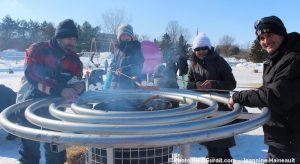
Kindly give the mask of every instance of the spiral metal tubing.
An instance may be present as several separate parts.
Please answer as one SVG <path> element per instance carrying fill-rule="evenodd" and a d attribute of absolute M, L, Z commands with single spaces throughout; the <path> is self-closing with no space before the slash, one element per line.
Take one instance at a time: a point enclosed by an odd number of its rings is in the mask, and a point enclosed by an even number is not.
<path fill-rule="evenodd" d="M 252 130 L 259 127 L 269 120 L 270 114 L 268 108 L 263 108 L 261 114 L 247 114 L 249 119 L 243 122 L 228 125 L 228 123 L 239 118 L 243 115 L 240 104 L 235 104 L 233 110 L 229 112 L 224 112 L 217 114 L 218 102 L 227 104 L 228 98 L 224 95 L 213 93 L 171 89 L 162 89 L 153 91 L 145 90 L 112 90 L 87 92 L 75 100 L 63 100 L 60 98 L 49 98 L 30 100 L 8 107 L 1 113 L 0 118 L 2 127 L 8 132 L 23 138 L 44 142 L 68 145 L 78 145 L 91 147 L 114 148 L 137 148 L 186 144 L 210 141 L 232 136 Z M 95 104 L 112 101 L 114 104 L 120 100 L 145 99 L 152 96 L 157 96 L 161 98 L 180 102 L 180 106 L 176 108 L 148 111 L 123 110 L 121 105 L 118 110 L 94 109 Z M 31 123 L 42 128 L 33 128 L 18 124 L 8 119 L 17 112 L 20 112 L 25 109 L 25 118 Z M 44 110 L 46 106 L 49 110 L 50 118 L 36 114 L 40 110 Z M 197 110 L 197 101 L 208 105 L 206 109 Z"/>

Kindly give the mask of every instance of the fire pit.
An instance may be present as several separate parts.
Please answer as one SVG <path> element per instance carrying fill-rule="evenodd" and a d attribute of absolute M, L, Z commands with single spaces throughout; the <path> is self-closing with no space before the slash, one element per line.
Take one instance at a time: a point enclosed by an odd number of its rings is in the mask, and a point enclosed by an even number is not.
<path fill-rule="evenodd" d="M 218 107 L 217 102 L 227 103 L 227 99 L 224 95 L 205 92 L 201 93 L 186 90 L 166 89 L 161 90 L 150 91 L 142 90 L 125 90 L 101 91 L 87 92 L 76 100 L 71 101 L 67 101 L 57 98 L 31 100 L 11 106 L 2 112 L 0 118 L 2 126 L 8 132 L 21 137 L 33 140 L 51 143 L 55 145 L 63 145 L 70 146 L 79 145 L 88 147 L 89 151 L 88 156 L 88 163 L 109 163 L 129 162 L 134 163 L 146 161 L 150 163 L 167 163 L 171 157 L 172 153 L 172 147 L 175 145 L 181 145 L 185 148 L 182 154 L 182 158 L 188 158 L 189 144 L 209 141 L 224 138 L 246 132 L 259 127 L 266 122 L 270 118 L 270 114 L 267 108 L 264 108 L 260 114 L 242 113 L 241 108 L 239 104 L 235 104 L 233 112 L 223 112 L 217 111 Z M 28 121 L 42 128 L 40 129 L 35 129 L 16 124 L 9 119 L 11 114 L 26 108 L 25 116 Z M 43 107 L 49 107 L 49 113 L 53 118 L 46 117 L 35 114 Z M 196 109 L 197 102 L 202 102 L 210 107 L 199 110 Z M 238 118 L 246 119 L 246 121 L 229 125 L 226 124 Z M 167 105 L 170 101 L 179 102 L 179 107 L 174 108 Z M 165 105 L 151 105 L 151 101 L 157 101 Z M 149 101 L 150 97 L 155 97 L 154 99 Z"/>

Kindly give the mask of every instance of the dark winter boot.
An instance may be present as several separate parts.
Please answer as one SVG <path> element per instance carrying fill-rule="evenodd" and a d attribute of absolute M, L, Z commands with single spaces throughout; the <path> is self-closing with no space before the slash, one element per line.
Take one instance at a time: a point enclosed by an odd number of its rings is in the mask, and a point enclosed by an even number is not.
<path fill-rule="evenodd" d="M 12 134 L 8 133 L 7 137 L 6 135 L 6 140 L 14 140 L 18 137 Z"/>

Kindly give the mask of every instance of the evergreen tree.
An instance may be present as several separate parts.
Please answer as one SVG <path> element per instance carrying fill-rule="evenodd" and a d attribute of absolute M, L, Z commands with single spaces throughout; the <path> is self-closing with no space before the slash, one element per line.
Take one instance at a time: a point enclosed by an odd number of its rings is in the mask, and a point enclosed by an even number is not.
<path fill-rule="evenodd" d="M 13 20 L 8 14 L 0 22 L 0 50 L 11 49 L 15 49 L 23 51 L 31 44 L 35 42 L 44 41 L 52 38 L 55 32 L 55 28 L 53 24 L 49 22 L 45 21 L 41 23 L 31 20 L 27 21 L 23 20 Z M 100 33 L 100 27 L 96 26 L 96 27 L 91 26 L 89 22 L 85 21 L 82 26 L 77 25 L 79 34 L 78 43 L 76 49 L 80 51 L 80 50 L 84 49 L 89 51 L 90 47 L 91 41 L 93 37 L 97 38 Z"/>
<path fill-rule="evenodd" d="M 249 56 L 251 62 L 258 63 L 265 61 L 266 57 L 267 59 L 268 53 L 264 50 L 263 50 L 258 40 L 256 40 L 252 43 L 251 50 Z"/>
<path fill-rule="evenodd" d="M 85 50 L 90 51 L 91 44 L 92 40 L 92 38 L 97 38 L 99 35 L 100 31 L 100 27 L 96 26 L 97 27 L 92 27 L 92 26 L 89 22 L 85 21 L 82 26 L 81 25 L 78 29 L 79 33 L 78 44 L 76 45 L 78 45 L 77 49 Z"/>
<path fill-rule="evenodd" d="M 159 46 L 163 54 L 163 61 L 166 62 L 169 58 L 170 60 L 171 55 L 171 51 L 172 45 L 170 36 L 166 33 L 167 34 L 164 34 L 161 41 Z"/>
<path fill-rule="evenodd" d="M 28 28 L 29 38 L 29 43 L 31 44 L 35 42 L 42 41 L 45 41 L 41 39 L 43 38 L 40 38 L 40 30 L 41 28 L 40 23 L 32 20 L 31 19 L 28 23 L 29 29 Z"/>
<path fill-rule="evenodd" d="M 40 25 L 40 31 L 41 29 L 40 38 L 42 40 L 47 40 L 52 37 L 53 37 L 55 32 L 55 28 L 53 24 L 51 23 L 49 23 L 45 21 L 43 21 Z"/>
<path fill-rule="evenodd" d="M 90 51 L 90 48 L 92 40 L 92 33 L 91 35 L 92 28 L 91 24 L 86 21 L 85 21 L 79 29 L 80 29 L 78 43 L 79 43 L 78 46 L 81 46 L 80 49 L 83 49 L 87 51 Z"/>
<path fill-rule="evenodd" d="M 188 50 L 190 46 L 185 39 L 183 35 L 180 35 L 179 40 L 177 46 L 178 44 L 178 48 L 177 51 L 178 49 L 177 55 L 178 53 L 177 60 L 177 68 L 179 71 L 179 75 L 182 76 L 186 74 L 187 74 L 188 70 L 188 66 L 187 59 L 189 50 Z"/>
<path fill-rule="evenodd" d="M 155 37 L 153 41 L 156 45 L 160 46 L 159 45 L 159 42 Z"/>
<path fill-rule="evenodd" d="M 0 43 L 1 47 L 0 48 L 1 50 L 6 49 L 15 48 L 11 45 L 13 45 L 13 41 L 17 36 L 17 22 L 10 17 L 8 15 L 3 18 L 1 23 L 0 24 Z"/>
<path fill-rule="evenodd" d="M 28 42 L 29 36 L 28 31 L 29 25 L 28 27 L 28 22 L 24 20 L 17 20 L 17 27 L 18 25 L 17 30 L 18 36 L 15 42 L 16 46 L 15 48 L 14 46 L 14 48 L 22 51 L 26 49 L 29 45 L 29 40 Z"/>
<path fill-rule="evenodd" d="M 178 54 L 180 55 L 184 55 L 185 57 L 188 53 L 188 49 L 190 46 L 185 39 L 183 35 L 180 35 L 178 43 L 178 52 L 179 50 Z"/>

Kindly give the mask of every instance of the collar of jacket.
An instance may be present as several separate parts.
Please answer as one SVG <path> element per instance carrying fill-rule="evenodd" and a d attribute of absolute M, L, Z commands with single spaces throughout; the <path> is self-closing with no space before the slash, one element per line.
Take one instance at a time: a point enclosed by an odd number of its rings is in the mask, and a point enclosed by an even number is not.
<path fill-rule="evenodd" d="M 291 32 L 293 33 L 289 33 L 285 40 L 283 41 L 285 41 L 282 48 L 282 51 L 289 53 L 290 52 L 298 52 L 299 54 L 300 50 L 300 34 L 296 32 Z"/>

